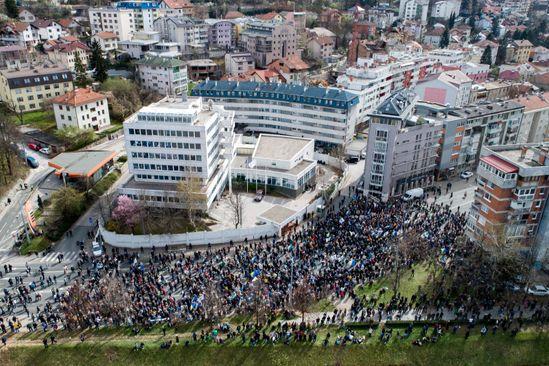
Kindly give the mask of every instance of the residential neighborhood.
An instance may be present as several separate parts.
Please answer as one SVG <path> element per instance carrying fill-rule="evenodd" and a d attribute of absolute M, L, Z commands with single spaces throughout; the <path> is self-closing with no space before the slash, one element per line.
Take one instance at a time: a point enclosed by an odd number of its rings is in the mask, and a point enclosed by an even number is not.
<path fill-rule="evenodd" d="M 549 312 L 549 2 L 545 0 L 250 1 L 152 0 L 91 1 L 71 0 L 3 0 L 0 17 L 0 358 L 9 365 L 84 364 L 174 364 L 285 364 L 388 365 L 401 364 L 547 365 Z"/>

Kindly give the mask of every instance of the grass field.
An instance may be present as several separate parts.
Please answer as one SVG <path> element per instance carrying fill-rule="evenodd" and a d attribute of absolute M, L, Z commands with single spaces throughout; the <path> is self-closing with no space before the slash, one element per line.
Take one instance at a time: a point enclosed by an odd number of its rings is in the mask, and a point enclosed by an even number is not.
<path fill-rule="evenodd" d="M 46 249 L 51 245 L 51 241 L 49 240 L 45 237 L 40 236 L 34 238 L 27 242 L 25 242 L 22 246 L 21 244 L 20 253 L 22 255 L 26 255 L 38 252 L 41 252 Z"/>
<path fill-rule="evenodd" d="M 412 270 L 402 271 L 399 289 L 398 290 L 402 296 L 410 297 L 417 292 L 420 287 L 424 288 L 427 283 L 427 281 L 429 274 L 428 269 L 426 265 L 418 265 L 413 266 L 414 274 L 412 277 Z M 378 301 L 385 303 L 390 300 L 393 295 L 394 274 L 392 272 L 390 275 L 374 282 L 372 286 L 364 285 L 365 286 L 360 285 L 355 288 L 356 293 L 359 297 L 365 295 L 370 298 L 374 297 L 378 297 Z M 388 289 L 380 296 L 379 295 L 380 291 L 383 287 Z"/>
<path fill-rule="evenodd" d="M 52 129 L 56 127 L 54 111 L 50 109 L 49 110 L 28 112 L 23 114 L 23 124 L 32 127 L 42 130 L 48 130 Z M 16 124 L 20 124 L 19 120 L 16 115 L 12 115 L 11 120 Z"/>
<path fill-rule="evenodd" d="M 121 365 L 275 365 L 443 365 L 547 365 L 549 361 L 549 338 L 546 333 L 538 333 L 531 331 L 519 333 L 515 338 L 502 334 L 480 337 L 478 331 L 467 340 L 461 335 L 444 335 L 437 343 L 419 347 L 411 345 L 411 340 L 392 340 L 386 345 L 381 344 L 375 336 L 369 339 L 366 344 L 356 345 L 322 347 L 321 342 L 325 335 L 321 333 L 316 344 L 264 345 L 253 347 L 247 345 L 243 346 L 239 339 L 223 345 L 201 343 L 184 346 L 182 342 L 168 350 L 162 350 L 158 347 L 162 341 L 175 339 L 172 333 L 164 337 L 157 335 L 144 335 L 134 338 L 106 334 L 100 338 L 93 338 L 82 343 L 78 342 L 76 335 L 70 343 L 61 343 L 46 349 L 38 343 L 31 345 L 19 346 L 13 345 L 6 349 L 0 349 L 0 364 L 13 366 L 24 365 L 84 365 L 88 366 Z M 145 342 L 145 351 L 132 351 L 136 341 Z M 333 341 L 338 330 L 330 329 Z"/>

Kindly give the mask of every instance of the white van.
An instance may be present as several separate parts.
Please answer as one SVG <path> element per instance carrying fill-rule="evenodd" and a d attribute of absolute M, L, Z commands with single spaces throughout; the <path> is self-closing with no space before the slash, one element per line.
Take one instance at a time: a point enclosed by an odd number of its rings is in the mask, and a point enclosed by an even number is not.
<path fill-rule="evenodd" d="M 423 188 L 417 188 L 406 191 L 402 198 L 405 201 L 410 201 L 414 199 L 418 199 L 423 197 L 424 193 L 424 192 Z"/>

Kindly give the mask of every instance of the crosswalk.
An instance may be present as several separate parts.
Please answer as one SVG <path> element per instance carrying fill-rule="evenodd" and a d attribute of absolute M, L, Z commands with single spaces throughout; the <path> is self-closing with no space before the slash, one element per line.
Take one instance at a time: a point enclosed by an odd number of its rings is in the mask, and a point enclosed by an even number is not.
<path fill-rule="evenodd" d="M 58 261 L 58 255 L 63 253 L 64 257 L 62 263 L 72 262 L 76 262 L 79 258 L 79 252 L 77 251 L 71 251 L 67 252 L 51 252 L 47 254 L 44 256 L 38 257 L 28 262 L 31 263 L 57 263 Z"/>

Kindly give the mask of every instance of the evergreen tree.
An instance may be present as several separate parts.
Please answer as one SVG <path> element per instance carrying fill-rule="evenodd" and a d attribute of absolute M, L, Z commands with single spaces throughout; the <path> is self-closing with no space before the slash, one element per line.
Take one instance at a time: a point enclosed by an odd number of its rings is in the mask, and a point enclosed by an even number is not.
<path fill-rule="evenodd" d="M 469 10 L 470 5 L 470 1 L 468 0 L 462 0 L 461 7 L 460 6 L 460 11 L 459 13 L 463 15 L 469 15 L 470 13 L 470 8 Z"/>
<path fill-rule="evenodd" d="M 87 79 L 85 67 L 83 66 L 82 61 L 78 53 L 79 52 L 75 52 L 75 69 L 76 79 L 75 84 L 79 87 L 86 87 L 88 83 L 88 79 Z"/>
<path fill-rule="evenodd" d="M 512 38 L 513 40 L 517 40 L 521 39 L 521 35 L 522 35 L 520 31 L 519 30 L 515 30 L 514 34 L 513 32 Z"/>
<path fill-rule="evenodd" d="M 454 28 L 455 24 L 455 15 L 456 14 L 452 13 L 449 19 L 448 24 L 448 29 L 450 29 L 450 30 Z"/>
<path fill-rule="evenodd" d="M 92 53 L 90 59 L 90 67 L 94 72 L 94 77 L 96 81 L 101 82 L 105 81 L 108 77 L 107 72 L 108 65 L 107 61 L 104 57 L 101 47 L 97 41 L 93 41 L 91 47 Z"/>
<path fill-rule="evenodd" d="M 484 51 L 481 57 L 480 62 L 482 64 L 486 64 L 491 66 L 492 62 L 492 56 L 491 47 L 489 46 L 487 46 Z"/>
<path fill-rule="evenodd" d="M 506 50 L 508 42 L 507 38 L 505 38 L 500 44 L 497 51 L 496 55 L 495 64 L 499 66 L 505 63 L 506 54 Z"/>
<path fill-rule="evenodd" d="M 449 44 L 450 43 L 449 38 L 449 33 L 448 29 L 445 29 L 441 37 L 439 45 L 440 48 L 446 48 Z"/>
<path fill-rule="evenodd" d="M 491 34 L 490 32 L 489 38 L 494 39 L 498 39 L 499 37 L 499 20 L 496 16 L 494 19 L 493 17 L 492 23 Z"/>
<path fill-rule="evenodd" d="M 16 19 L 18 18 L 18 12 L 19 14 L 18 8 L 16 2 L 16 0 L 5 0 L 5 5 L 6 15 L 11 18 Z"/>
<path fill-rule="evenodd" d="M 472 15 L 471 15 L 468 20 L 469 25 L 472 29 L 473 31 L 475 28 L 475 17 Z"/>

